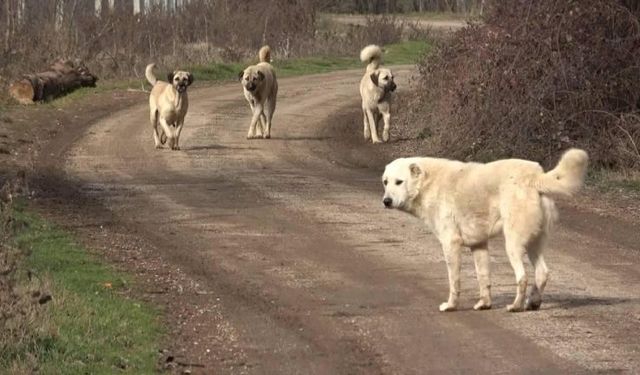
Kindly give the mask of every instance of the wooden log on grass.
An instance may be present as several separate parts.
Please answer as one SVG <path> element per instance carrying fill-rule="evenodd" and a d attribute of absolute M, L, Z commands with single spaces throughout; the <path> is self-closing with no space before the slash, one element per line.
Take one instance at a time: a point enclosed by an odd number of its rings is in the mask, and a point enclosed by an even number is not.
<path fill-rule="evenodd" d="M 28 74 L 10 84 L 9 89 L 9 95 L 22 104 L 29 104 L 40 101 L 50 100 L 68 93 L 80 87 L 94 87 L 98 79 L 95 75 L 91 74 L 84 64 L 78 60 L 74 61 L 68 60 L 58 60 L 52 65 L 48 71 L 32 74 Z"/>

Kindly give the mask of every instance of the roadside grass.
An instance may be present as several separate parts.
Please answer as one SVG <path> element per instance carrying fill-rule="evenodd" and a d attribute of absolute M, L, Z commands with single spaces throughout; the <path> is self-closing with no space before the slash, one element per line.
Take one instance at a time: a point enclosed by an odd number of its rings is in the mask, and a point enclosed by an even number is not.
<path fill-rule="evenodd" d="M 634 171 L 623 172 L 621 171 L 597 170 L 593 170 L 588 173 L 586 180 L 587 185 L 594 187 L 598 191 L 605 193 L 626 193 L 632 197 L 640 199 L 640 172 Z"/>
<path fill-rule="evenodd" d="M 44 305 L 33 304 L 35 309 L 43 309 L 39 313 L 29 314 L 30 318 L 23 326 L 25 333 L 18 336 L 19 340 L 9 343 L 0 343 L 0 368 L 11 369 L 11 373 L 30 373 L 34 371 L 45 374 L 101 374 L 122 373 L 141 374 L 154 373 L 157 359 L 157 346 L 163 334 L 160 324 L 159 313 L 149 306 L 127 297 L 128 286 L 131 282 L 128 276 L 113 269 L 90 254 L 68 234 L 21 208 L 14 209 L 14 219 L 22 227 L 14 237 L 14 245 L 27 254 L 24 265 L 34 277 L 20 276 L 19 285 L 21 290 L 45 289 L 52 296 L 52 300 Z"/>
<path fill-rule="evenodd" d="M 364 66 L 357 56 L 350 57 L 338 56 L 325 56 L 321 57 L 312 57 L 281 60 L 275 58 L 273 64 L 279 77 L 286 77 L 325 73 L 334 71 L 359 68 Z M 385 65 L 396 65 L 413 64 L 425 53 L 430 50 L 430 44 L 425 41 L 407 41 L 383 46 L 386 52 L 384 57 Z M 201 66 L 193 66 L 186 68 L 193 73 L 197 81 L 214 81 L 235 80 L 243 69 L 253 62 L 225 64 L 219 63 Z"/>

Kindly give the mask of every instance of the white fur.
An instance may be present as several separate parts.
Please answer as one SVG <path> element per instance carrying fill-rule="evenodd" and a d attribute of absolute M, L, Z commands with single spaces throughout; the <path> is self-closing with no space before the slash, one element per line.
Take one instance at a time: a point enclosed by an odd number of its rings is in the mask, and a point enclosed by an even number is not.
<path fill-rule="evenodd" d="M 393 90 L 394 92 L 396 88 L 393 73 L 390 69 L 382 67 L 383 50 L 378 46 L 374 45 L 369 45 L 362 49 L 360 55 L 361 60 L 368 64 L 359 86 L 362 101 L 363 121 L 364 130 L 363 133 L 365 140 L 370 140 L 374 143 L 380 143 L 377 126 L 381 119 L 384 124 L 382 135 L 382 141 L 387 142 L 390 137 L 390 108 Z"/>
<path fill-rule="evenodd" d="M 543 257 L 543 250 L 552 225 L 557 218 L 557 212 L 551 195 L 572 195 L 583 185 L 588 159 L 586 152 L 572 148 L 564 154 L 556 168 L 546 173 L 538 163 L 517 159 L 507 159 L 484 164 L 463 162 L 434 158 L 403 158 L 395 160 L 386 166 L 383 177 L 385 205 L 410 213 L 424 221 L 441 243 L 448 268 L 450 291 L 448 300 L 440 305 L 440 311 L 451 311 L 457 309 L 460 290 L 460 259 L 462 248 L 467 246 L 473 252 L 481 299 L 474 305 L 475 310 L 491 308 L 488 240 L 502 232 L 505 238 L 506 252 L 516 275 L 517 291 L 514 303 L 506 307 L 510 311 L 534 310 L 540 307 L 542 294 L 548 278 L 548 270 Z M 535 268 L 535 283 L 526 302 L 527 275 L 523 263 L 525 252 Z"/>

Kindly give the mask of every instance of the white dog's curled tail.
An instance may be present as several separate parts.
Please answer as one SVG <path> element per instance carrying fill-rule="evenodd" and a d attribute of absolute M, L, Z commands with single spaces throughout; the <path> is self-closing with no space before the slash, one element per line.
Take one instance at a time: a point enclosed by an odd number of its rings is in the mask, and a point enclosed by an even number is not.
<path fill-rule="evenodd" d="M 271 61 L 271 51 L 270 46 L 266 45 L 262 47 L 261 47 L 259 51 L 259 61 L 261 62 L 265 62 L 270 63 Z"/>
<path fill-rule="evenodd" d="M 569 196 L 575 194 L 583 185 L 588 163 L 588 154 L 584 151 L 580 149 L 568 149 L 562 156 L 556 167 L 550 171 L 540 176 L 536 182 L 537 188 L 541 193 L 562 195 Z"/>
<path fill-rule="evenodd" d="M 360 53 L 360 57 L 361 61 L 368 64 L 367 68 L 371 67 L 371 68 L 376 69 L 382 64 L 383 54 L 383 50 L 379 46 L 371 44 L 367 46 L 362 49 Z"/>
<path fill-rule="evenodd" d="M 153 73 L 153 69 L 155 68 L 155 64 L 152 63 L 152 64 L 147 65 L 147 66 L 145 70 L 145 76 L 148 81 L 152 86 L 156 84 L 157 80 L 157 79 Z"/>

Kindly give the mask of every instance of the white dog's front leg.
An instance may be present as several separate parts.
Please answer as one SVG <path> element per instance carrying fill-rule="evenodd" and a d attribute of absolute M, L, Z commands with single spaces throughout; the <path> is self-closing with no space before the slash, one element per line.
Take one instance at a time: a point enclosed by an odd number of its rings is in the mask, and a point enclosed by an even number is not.
<path fill-rule="evenodd" d="M 262 113 L 263 109 L 262 105 L 256 104 L 253 108 L 253 115 L 251 121 L 249 130 L 247 135 L 247 139 L 250 139 L 255 138 L 256 134 L 256 126 L 259 120 Z"/>
<path fill-rule="evenodd" d="M 443 244 L 443 250 L 448 271 L 449 285 L 450 289 L 448 301 L 439 305 L 439 310 L 443 312 L 446 311 L 452 311 L 457 308 L 460 291 L 460 278 L 461 256 L 461 242 L 456 240 L 451 240 L 447 243 Z"/>

